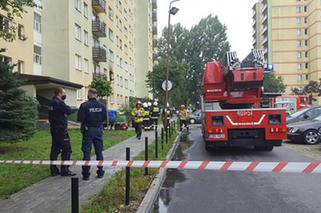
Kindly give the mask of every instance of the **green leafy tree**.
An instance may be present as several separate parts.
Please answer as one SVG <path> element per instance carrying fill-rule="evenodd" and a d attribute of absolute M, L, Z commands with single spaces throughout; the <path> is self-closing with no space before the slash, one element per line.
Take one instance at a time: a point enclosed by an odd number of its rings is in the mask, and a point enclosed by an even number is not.
<path fill-rule="evenodd" d="M 96 89 L 97 91 L 97 96 L 101 98 L 110 96 L 112 93 L 112 89 L 111 82 L 106 79 L 108 78 L 104 77 L 94 77 L 94 78 L 90 86 L 92 88 Z"/>
<path fill-rule="evenodd" d="M 5 11 L 6 15 L 6 19 L 4 23 L 2 23 L 4 27 L 0 28 L 0 40 L 1 38 L 7 41 L 13 41 L 16 37 L 17 27 L 17 23 L 15 22 L 15 18 L 17 17 L 22 18 L 22 14 L 26 12 L 25 7 L 26 6 L 33 7 L 34 5 L 33 0 L 0 0 L 0 10 Z"/>
<path fill-rule="evenodd" d="M 19 88 L 22 84 L 22 81 L 18 80 L 17 76 L 18 74 L 12 72 L 12 67 L 7 64 L 0 62 L 0 141 L 16 141 L 22 139 L 27 139 L 32 136 L 36 129 L 37 111 L 37 103 L 35 99 L 27 96 L 23 90 Z"/>
<path fill-rule="evenodd" d="M 280 77 L 276 77 L 274 73 L 267 73 L 266 75 L 265 73 L 264 84 L 264 92 L 269 93 L 277 93 L 281 92 L 281 93 L 285 92 L 286 87 L 283 82 L 283 79 L 279 76 Z"/>
<path fill-rule="evenodd" d="M 228 40 L 227 42 L 226 28 L 219 20 L 217 16 L 213 17 L 210 15 L 203 19 L 190 30 L 183 27 L 179 24 L 172 26 L 172 30 L 170 38 L 170 71 L 169 80 L 173 82 L 173 89 L 170 93 L 169 98 L 171 105 L 190 104 L 190 103 L 194 104 L 198 101 L 201 94 L 203 70 L 205 64 L 210 61 L 216 60 L 223 61 L 225 53 L 229 51 L 230 47 Z M 149 73 L 147 83 L 153 93 L 159 100 L 163 99 L 164 92 L 161 87 L 161 83 L 165 80 L 166 63 L 167 51 L 166 47 L 167 43 L 167 35 L 168 29 L 166 28 L 162 31 L 162 36 L 159 40 L 158 45 L 159 50 L 158 63 L 154 68 L 153 72 Z"/>
<path fill-rule="evenodd" d="M 318 80 L 320 81 L 309 81 L 309 83 L 302 88 L 294 88 L 292 89 L 292 93 L 296 95 L 308 95 L 310 96 L 310 100 L 316 101 L 316 99 L 312 97 L 315 93 L 317 96 L 321 96 L 321 79 Z"/>

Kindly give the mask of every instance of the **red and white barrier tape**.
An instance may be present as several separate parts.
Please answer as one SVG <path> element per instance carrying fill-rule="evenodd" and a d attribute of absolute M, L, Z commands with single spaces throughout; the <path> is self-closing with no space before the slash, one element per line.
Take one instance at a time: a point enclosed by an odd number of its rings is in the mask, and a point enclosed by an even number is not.
<path fill-rule="evenodd" d="M 58 165 L 81 166 L 93 166 L 116 167 L 148 168 L 164 168 L 177 169 L 200 170 L 234 171 L 255 172 L 264 172 L 287 173 L 304 173 L 308 174 L 313 173 L 321 173 L 321 162 L 244 162 L 222 161 L 154 161 L 138 161 L 134 160 L 128 161 L 120 161 L 116 160 L 108 161 L 60 161 L 36 160 L 0 160 L 0 164 L 18 164 L 41 165 Z"/>

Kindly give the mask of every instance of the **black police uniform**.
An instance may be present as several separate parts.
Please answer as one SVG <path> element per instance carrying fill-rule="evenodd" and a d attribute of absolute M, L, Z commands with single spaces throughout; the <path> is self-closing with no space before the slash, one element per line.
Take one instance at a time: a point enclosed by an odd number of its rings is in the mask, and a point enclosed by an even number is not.
<path fill-rule="evenodd" d="M 96 160 L 103 160 L 103 153 L 102 155 L 103 147 L 103 126 L 104 122 L 107 122 L 107 114 L 106 109 L 103 104 L 99 102 L 94 98 L 93 98 L 82 104 L 81 104 L 80 108 L 78 112 L 78 121 L 81 122 L 82 126 L 83 139 L 82 146 L 83 156 L 83 160 L 91 160 L 91 152 L 92 144 L 94 145 L 96 157 Z M 90 175 L 90 166 L 82 166 L 82 174 L 84 179 L 88 179 Z M 103 167 L 98 166 L 97 174 L 99 178 L 102 178 L 104 174 Z"/>
<path fill-rule="evenodd" d="M 50 156 L 50 160 L 57 160 L 58 155 L 61 153 L 61 160 L 70 160 L 70 156 L 72 152 L 71 148 L 70 139 L 68 132 L 67 133 L 68 120 L 67 116 L 71 114 L 71 109 L 61 98 L 55 97 L 50 101 L 49 108 L 49 119 L 50 127 L 52 138 L 52 144 Z M 52 176 L 60 173 L 56 165 L 50 166 Z M 69 172 L 68 166 L 61 166 L 61 174 L 64 175 L 68 174 Z"/>

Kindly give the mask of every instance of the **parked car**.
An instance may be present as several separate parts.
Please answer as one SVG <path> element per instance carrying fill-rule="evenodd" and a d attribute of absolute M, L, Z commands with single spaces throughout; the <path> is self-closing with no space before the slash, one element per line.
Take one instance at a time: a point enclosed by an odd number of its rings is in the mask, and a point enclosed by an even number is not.
<path fill-rule="evenodd" d="M 318 107 L 310 107 L 304 108 L 292 114 L 287 117 L 287 124 L 289 124 L 301 121 L 311 120 L 321 115 L 321 106 L 316 106 Z"/>
<path fill-rule="evenodd" d="M 196 111 L 194 112 L 189 115 L 188 122 L 190 124 L 201 124 L 202 120 L 201 122 L 201 115 L 202 117 L 201 111 Z"/>
<path fill-rule="evenodd" d="M 319 143 L 321 134 L 321 116 L 319 116 L 312 120 L 308 120 L 294 123 L 288 125 L 288 130 L 287 135 L 289 140 L 292 141 L 299 142 L 303 142 L 307 144 L 312 145 Z"/>

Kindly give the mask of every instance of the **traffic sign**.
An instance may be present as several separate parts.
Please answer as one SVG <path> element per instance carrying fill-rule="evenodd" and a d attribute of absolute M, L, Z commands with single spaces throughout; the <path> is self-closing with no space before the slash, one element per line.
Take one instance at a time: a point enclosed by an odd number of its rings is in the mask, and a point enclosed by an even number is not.
<path fill-rule="evenodd" d="M 172 89 L 173 85 L 171 81 L 168 81 L 167 86 L 167 90 L 166 87 L 166 81 L 167 80 L 163 81 L 162 86 L 163 90 L 166 91 L 170 91 Z"/>

